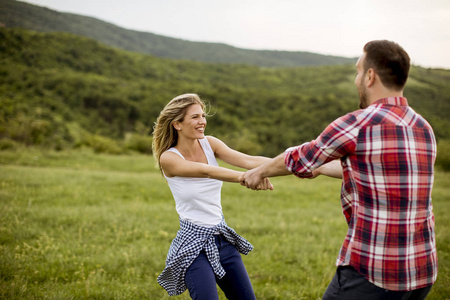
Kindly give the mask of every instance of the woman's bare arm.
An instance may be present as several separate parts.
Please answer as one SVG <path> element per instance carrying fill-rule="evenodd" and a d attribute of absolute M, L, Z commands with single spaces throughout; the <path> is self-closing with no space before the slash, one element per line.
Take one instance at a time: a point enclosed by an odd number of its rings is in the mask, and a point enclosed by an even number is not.
<path fill-rule="evenodd" d="M 248 170 L 257 167 L 270 160 L 271 159 L 266 157 L 260 156 L 252 156 L 235 150 L 230 148 L 223 142 L 221 140 L 211 136 L 207 136 L 208 140 L 214 152 L 218 158 L 231 165 L 246 169 Z"/>
<path fill-rule="evenodd" d="M 313 178 L 314 178 L 320 175 L 323 175 L 334 178 L 338 178 L 342 179 L 343 177 L 343 171 L 342 167 L 341 162 L 340 160 L 334 160 L 322 165 L 313 171 Z"/>

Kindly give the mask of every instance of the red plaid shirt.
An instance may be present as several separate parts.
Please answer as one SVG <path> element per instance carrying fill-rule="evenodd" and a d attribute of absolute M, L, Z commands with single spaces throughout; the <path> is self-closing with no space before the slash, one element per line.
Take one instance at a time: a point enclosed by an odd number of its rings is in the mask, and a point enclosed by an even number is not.
<path fill-rule="evenodd" d="M 302 178 L 312 177 L 312 170 L 332 160 L 340 159 L 343 167 L 343 180 L 341 192 L 341 200 L 342 208 L 348 224 L 348 231 L 336 262 L 337 266 L 350 265 L 375 285 L 389 290 L 400 291 L 407 291 L 428 286 L 435 282 L 437 274 L 437 260 L 431 194 L 434 177 L 434 165 L 436 154 L 436 143 L 433 131 L 428 122 L 408 106 L 407 99 L 402 97 L 393 97 L 379 100 L 365 109 L 355 111 L 337 119 L 326 128 L 316 140 L 286 150 L 285 161 L 288 170 Z"/>

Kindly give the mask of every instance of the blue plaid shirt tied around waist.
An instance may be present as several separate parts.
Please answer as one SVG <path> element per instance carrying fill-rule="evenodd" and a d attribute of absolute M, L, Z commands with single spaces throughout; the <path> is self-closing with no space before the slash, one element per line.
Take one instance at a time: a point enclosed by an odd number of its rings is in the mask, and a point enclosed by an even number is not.
<path fill-rule="evenodd" d="M 180 220 L 180 229 L 172 242 L 167 256 L 165 268 L 158 277 L 158 282 L 168 293 L 171 296 L 182 294 L 187 288 L 184 279 L 186 271 L 193 261 L 195 260 L 202 250 L 204 250 L 215 274 L 220 279 L 226 274 L 220 262 L 219 252 L 215 242 L 214 234 L 218 232 L 225 237 L 225 239 L 235 246 L 239 252 L 246 255 L 253 249 L 253 246 L 245 239 L 236 233 L 235 230 L 229 227 L 224 220 L 216 226 L 210 228 L 197 225 L 185 220 Z"/>

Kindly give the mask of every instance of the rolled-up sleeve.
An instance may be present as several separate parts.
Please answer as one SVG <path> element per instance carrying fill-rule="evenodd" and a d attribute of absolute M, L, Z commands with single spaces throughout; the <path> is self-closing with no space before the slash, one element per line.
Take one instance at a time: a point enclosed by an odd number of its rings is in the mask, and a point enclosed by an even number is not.
<path fill-rule="evenodd" d="M 352 114 L 348 114 L 337 119 L 328 126 L 315 140 L 293 147 L 286 149 L 285 154 L 285 165 L 288 170 L 298 177 L 303 178 L 311 178 L 313 170 L 330 161 L 341 158 L 354 152 L 356 147 L 356 139 L 359 131 L 357 119 Z"/>

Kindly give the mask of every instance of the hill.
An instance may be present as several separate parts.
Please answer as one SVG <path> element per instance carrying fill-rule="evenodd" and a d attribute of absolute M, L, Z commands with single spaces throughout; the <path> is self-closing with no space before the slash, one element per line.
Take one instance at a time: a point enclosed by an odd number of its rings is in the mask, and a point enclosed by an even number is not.
<path fill-rule="evenodd" d="M 65 33 L 41 33 L 19 29 L 0 28 L 0 135 L 1 139 L 32 145 L 40 145 L 58 149 L 88 145 L 105 152 L 120 152 L 120 145 L 135 142 L 142 149 L 149 151 L 148 140 L 153 124 L 164 105 L 176 95 L 189 92 L 197 93 L 210 104 L 210 117 L 208 121 L 207 133 L 221 138 L 233 147 L 246 152 L 274 156 L 289 146 L 312 139 L 320 133 L 327 124 L 342 114 L 357 109 L 358 98 L 354 83 L 354 66 L 335 66 L 280 68 L 274 69 L 243 65 L 210 64 L 188 61 L 179 61 L 123 51 L 105 46 L 94 40 Z M 436 70 L 413 67 L 405 94 L 413 108 L 430 121 L 439 139 L 450 139 L 448 111 L 450 111 L 450 70 Z"/>
<path fill-rule="evenodd" d="M 184 59 L 203 62 L 245 64 L 270 67 L 293 66 L 351 64 L 355 63 L 357 59 L 333 56 L 329 56 L 306 52 L 297 52 L 241 49 L 225 44 L 198 42 L 194 42 L 167 37 L 151 33 L 128 30 L 94 18 L 67 13 L 63 13 L 23 2 L 11 0 L 0 0 L 0 23 L 9 28 L 21 28 L 43 32 L 67 32 L 92 38 L 105 44 L 125 50 L 157 56 L 175 59 Z"/>

